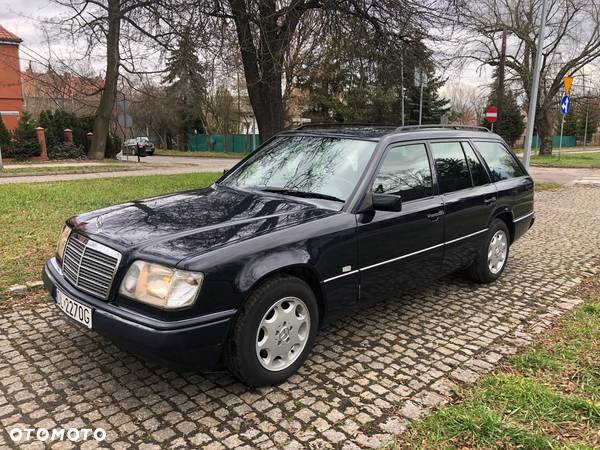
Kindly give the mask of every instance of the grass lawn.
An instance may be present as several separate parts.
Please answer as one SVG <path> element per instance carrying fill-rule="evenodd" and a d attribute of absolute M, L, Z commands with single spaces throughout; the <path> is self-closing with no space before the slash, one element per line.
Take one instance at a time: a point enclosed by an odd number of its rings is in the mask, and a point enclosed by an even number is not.
<path fill-rule="evenodd" d="M 459 399 L 455 404 L 443 407 L 432 415 L 415 423 L 401 441 L 391 444 L 389 448 L 466 449 L 476 448 L 497 449 L 600 449 L 600 301 L 598 296 L 600 284 L 596 281 L 595 301 L 590 301 L 580 306 L 527 352 L 512 357 L 496 372 L 485 377 L 475 386 L 458 393 Z"/>
<path fill-rule="evenodd" d="M 0 256 L 0 301 L 6 294 L 6 288 L 12 284 L 40 279 L 41 270 L 45 261 L 53 255 L 57 239 L 66 219 L 75 214 L 136 199 L 207 186 L 222 174 L 215 173 L 192 173 L 180 175 L 128 177 L 107 179 L 71 181 L 35 184 L 16 184 L 0 185 Z"/>
<path fill-rule="evenodd" d="M 535 182 L 534 186 L 534 190 L 537 192 L 541 191 L 557 189 L 563 186 L 559 183 L 551 182 Z"/>
<path fill-rule="evenodd" d="M 41 175 L 72 174 L 96 173 L 122 171 L 131 171 L 135 170 L 148 169 L 148 165 L 120 164 L 100 164 L 96 165 L 83 165 L 47 166 L 36 166 L 12 168 L 6 165 L 0 172 L 0 177 L 30 176 Z"/>
<path fill-rule="evenodd" d="M 171 156 L 194 157 L 200 157 L 223 158 L 229 158 L 240 159 L 248 155 L 248 153 L 217 152 L 205 151 L 187 151 L 164 149 L 156 149 L 155 155 L 164 156 Z"/>
<path fill-rule="evenodd" d="M 560 160 L 558 160 L 558 150 L 554 149 L 552 155 L 546 156 L 532 155 L 531 160 L 532 164 L 557 167 L 583 167 L 590 168 L 588 167 L 600 168 L 600 152 L 592 153 L 562 154 Z"/>

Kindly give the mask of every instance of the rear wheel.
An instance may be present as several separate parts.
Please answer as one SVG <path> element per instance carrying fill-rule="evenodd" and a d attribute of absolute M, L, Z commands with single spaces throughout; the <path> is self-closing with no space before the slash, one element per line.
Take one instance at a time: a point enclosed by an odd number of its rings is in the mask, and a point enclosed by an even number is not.
<path fill-rule="evenodd" d="M 296 372 L 305 360 L 313 345 L 318 326 L 318 308 L 315 296 L 311 289 L 304 281 L 292 276 L 282 275 L 270 279 L 254 290 L 240 312 L 227 345 L 226 354 L 227 365 L 232 373 L 243 382 L 252 386 L 262 386 L 279 384 Z"/>
<path fill-rule="evenodd" d="M 488 230 L 485 238 L 474 261 L 467 271 L 469 277 L 478 282 L 483 283 L 491 283 L 500 277 L 504 270 L 508 261 L 510 242 L 510 235 L 507 227 L 504 221 L 496 218 Z"/>

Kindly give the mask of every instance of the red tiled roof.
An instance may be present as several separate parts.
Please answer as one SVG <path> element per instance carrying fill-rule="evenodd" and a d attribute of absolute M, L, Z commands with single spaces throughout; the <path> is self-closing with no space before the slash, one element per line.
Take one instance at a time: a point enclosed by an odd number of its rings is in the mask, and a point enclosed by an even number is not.
<path fill-rule="evenodd" d="M 19 37 L 14 34 L 10 32 L 0 25 L 0 42 L 4 41 L 5 42 L 10 42 L 19 43 L 23 41 L 19 38 Z"/>

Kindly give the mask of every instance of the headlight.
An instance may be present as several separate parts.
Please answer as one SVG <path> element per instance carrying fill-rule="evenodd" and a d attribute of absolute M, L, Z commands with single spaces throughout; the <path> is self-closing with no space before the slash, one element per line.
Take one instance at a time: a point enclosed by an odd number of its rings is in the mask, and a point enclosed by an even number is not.
<path fill-rule="evenodd" d="M 65 249 L 71 230 L 69 226 L 65 226 L 62 231 L 59 238 L 57 245 L 56 253 L 58 258 L 62 261 L 64 254 Z"/>
<path fill-rule="evenodd" d="M 119 292 L 126 297 L 164 309 L 173 309 L 185 307 L 194 303 L 204 277 L 202 273 L 184 271 L 170 268 L 160 265 L 136 260 L 130 267 L 121 284 Z"/>

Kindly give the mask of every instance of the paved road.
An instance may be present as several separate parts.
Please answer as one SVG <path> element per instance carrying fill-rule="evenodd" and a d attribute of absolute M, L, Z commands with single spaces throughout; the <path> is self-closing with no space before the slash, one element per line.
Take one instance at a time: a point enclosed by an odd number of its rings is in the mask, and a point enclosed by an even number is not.
<path fill-rule="evenodd" d="M 600 188 L 571 187 L 555 191 L 540 192 L 536 197 L 537 218 L 534 228 L 511 248 L 510 263 L 504 275 L 496 284 L 480 286 L 456 277 L 448 277 L 423 290 L 410 292 L 358 312 L 327 327 L 320 333 L 313 353 L 298 375 L 276 388 L 248 389 L 225 373 L 208 375 L 173 372 L 128 354 L 97 334 L 71 325 L 51 303 L 13 304 L 0 313 L 0 425 L 8 431 L 16 427 L 102 427 L 108 432 L 106 445 L 112 448 L 298 448 L 356 448 L 379 447 L 403 431 L 411 421 L 449 400 L 450 389 L 457 383 L 472 382 L 545 329 L 557 318 L 581 301 L 571 290 L 586 276 L 600 273 Z M 0 449 L 6 446 L 9 436 L 0 432 Z"/>
<path fill-rule="evenodd" d="M 181 164 L 194 165 L 202 167 L 211 167 L 216 166 L 221 167 L 226 166 L 228 167 L 239 161 L 239 159 L 233 158 L 186 157 L 168 156 L 160 156 L 159 155 L 142 158 L 142 162 L 156 164 L 161 164 L 167 166 L 175 164 Z"/>
<path fill-rule="evenodd" d="M 181 157 L 168 157 L 155 156 L 142 159 L 142 164 L 153 164 L 146 169 L 133 171 L 119 171 L 99 173 L 75 174 L 46 175 L 5 177 L 0 179 L 0 184 L 23 183 L 40 183 L 44 182 L 86 179 L 113 178 L 127 176 L 167 175 L 184 173 L 205 172 L 221 172 L 226 169 L 230 168 L 238 162 L 238 159 L 224 158 L 203 158 Z M 157 164 L 163 167 L 156 167 Z"/>
<path fill-rule="evenodd" d="M 530 165 L 529 172 L 535 181 L 550 182 L 554 182 L 562 184 L 589 184 L 587 183 L 600 185 L 600 169 L 572 168 L 540 167 L 531 166 Z"/>
<path fill-rule="evenodd" d="M 231 167 L 237 163 L 238 159 L 225 158 L 184 157 L 168 156 L 150 156 L 142 159 L 142 165 L 146 164 L 151 165 L 147 170 L 81 174 L 44 175 L 0 178 L 0 184 L 17 183 L 24 183 L 58 181 L 84 179 L 113 178 L 127 176 L 165 175 L 182 173 L 203 172 L 220 172 Z M 562 184 L 595 184 L 600 185 L 600 169 L 582 169 L 538 167 L 532 166 L 529 171 L 536 181 L 555 182 Z M 63 163 L 50 163 L 49 166 L 66 165 Z M 83 165 L 95 165 L 99 163 L 87 162 Z"/>

